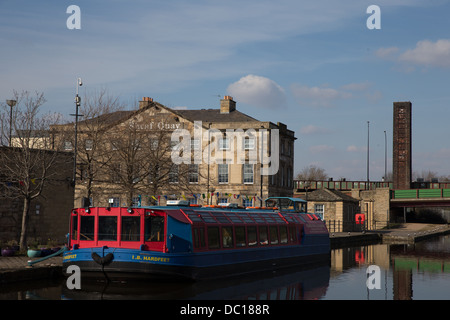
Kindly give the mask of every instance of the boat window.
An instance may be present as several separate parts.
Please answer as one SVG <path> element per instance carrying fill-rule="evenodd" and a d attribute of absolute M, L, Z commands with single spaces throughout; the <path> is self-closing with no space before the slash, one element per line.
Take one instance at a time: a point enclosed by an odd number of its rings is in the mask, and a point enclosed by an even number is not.
<path fill-rule="evenodd" d="M 208 248 L 211 249 L 216 249 L 220 247 L 219 236 L 219 228 L 217 227 L 208 227 L 207 231 L 208 237 Z"/>
<path fill-rule="evenodd" d="M 80 240 L 85 240 L 92 241 L 94 240 L 95 218 L 94 216 L 81 216 L 80 219 Z"/>
<path fill-rule="evenodd" d="M 280 229 L 280 243 L 282 244 L 286 244 L 288 243 L 288 239 L 287 228 L 286 226 L 280 226 L 279 231 Z"/>
<path fill-rule="evenodd" d="M 72 232 L 71 230 L 72 235 L 71 239 L 73 240 L 77 240 L 78 238 L 78 216 L 72 216 Z"/>
<path fill-rule="evenodd" d="M 253 246 L 257 245 L 257 234 L 256 227 L 247 227 L 248 244 L 249 246 Z"/>
<path fill-rule="evenodd" d="M 140 217 L 138 216 L 123 216 L 122 219 L 121 236 L 121 240 L 124 241 L 140 241 Z"/>
<path fill-rule="evenodd" d="M 99 216 L 98 221 L 98 240 L 105 241 L 116 241 L 117 239 L 117 216 Z"/>
<path fill-rule="evenodd" d="M 278 228 L 275 226 L 270 226 L 269 231 L 270 229 L 270 244 L 272 245 L 274 245 L 278 244 Z"/>
<path fill-rule="evenodd" d="M 289 229 L 290 238 L 290 242 L 295 243 L 297 241 L 296 232 L 296 227 L 294 226 L 290 226 Z"/>
<path fill-rule="evenodd" d="M 236 227 L 235 228 L 236 242 L 236 246 L 239 247 L 245 247 L 246 243 L 245 234 L 245 227 L 241 226 L 238 226 Z"/>
<path fill-rule="evenodd" d="M 259 229 L 259 241 L 260 245 L 267 245 L 268 243 L 268 236 L 267 227 L 265 226 L 260 226 Z"/>
<path fill-rule="evenodd" d="M 196 248 L 200 248 L 205 247 L 205 242 L 204 229 L 202 228 L 194 228 L 194 247 Z"/>
<path fill-rule="evenodd" d="M 145 217 L 144 226 L 145 231 L 144 233 L 145 241 L 157 242 L 161 242 L 164 241 L 164 217 L 162 216 L 147 216 Z"/>
<path fill-rule="evenodd" d="M 233 231 L 232 227 L 222 227 L 222 240 L 223 248 L 230 248 L 234 247 L 233 235 Z"/>

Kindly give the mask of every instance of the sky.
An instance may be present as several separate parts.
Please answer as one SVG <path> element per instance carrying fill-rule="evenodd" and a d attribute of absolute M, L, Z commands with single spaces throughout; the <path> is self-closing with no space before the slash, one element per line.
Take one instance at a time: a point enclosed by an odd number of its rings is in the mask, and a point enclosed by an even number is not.
<path fill-rule="evenodd" d="M 144 97 L 150 97 L 166 106 L 192 109 L 219 108 L 221 97 L 231 95 L 237 104 L 237 109 L 261 121 L 282 122 L 296 133 L 294 174 L 313 164 L 320 167 L 333 179 L 367 180 L 367 148 L 369 144 L 369 180 L 380 180 L 384 176 L 386 156 L 388 172 L 392 170 L 393 101 L 412 101 L 412 165 L 415 172 L 432 171 L 442 175 L 450 175 L 450 143 L 448 126 L 450 94 L 449 86 L 450 64 L 450 0 L 373 0 L 369 1 L 331 0 L 304 1 L 294 0 L 229 0 L 225 1 L 207 0 L 102 0 L 40 1 L 0 0 L 0 103 L 11 98 L 14 90 L 42 91 L 47 99 L 42 111 L 58 112 L 70 120 L 75 110 L 74 100 L 77 78 L 84 80 L 79 92 L 83 95 L 104 90 L 123 101 L 130 109 L 137 108 L 137 101 Z M 379 15 L 367 10 L 370 5 L 379 6 Z M 80 15 L 68 8 L 72 5 L 78 6 Z M 380 29 L 369 28 L 372 24 L 378 21 Z M 388 150 L 385 156 L 385 130 Z"/>

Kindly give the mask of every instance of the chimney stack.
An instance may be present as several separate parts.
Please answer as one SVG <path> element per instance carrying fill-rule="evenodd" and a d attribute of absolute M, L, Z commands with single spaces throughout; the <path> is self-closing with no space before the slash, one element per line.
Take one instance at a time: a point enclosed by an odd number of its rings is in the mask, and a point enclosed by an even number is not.
<path fill-rule="evenodd" d="M 232 112 L 236 110 L 236 103 L 231 96 L 224 96 L 224 99 L 221 99 L 220 102 L 220 112 L 221 114 L 228 113 Z"/>
<path fill-rule="evenodd" d="M 153 101 L 153 98 L 148 97 L 144 97 L 143 96 L 142 101 L 139 102 L 139 109 L 145 108 L 149 106 Z"/>

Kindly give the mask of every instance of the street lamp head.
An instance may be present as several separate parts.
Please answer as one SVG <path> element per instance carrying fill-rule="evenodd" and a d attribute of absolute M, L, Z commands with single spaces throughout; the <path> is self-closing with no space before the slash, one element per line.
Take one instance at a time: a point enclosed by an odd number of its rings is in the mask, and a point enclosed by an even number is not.
<path fill-rule="evenodd" d="M 82 79 L 80 78 L 77 79 L 77 84 L 80 86 L 82 86 Z"/>
<path fill-rule="evenodd" d="M 6 100 L 6 104 L 7 102 L 8 106 L 13 107 L 16 105 L 17 101 L 15 100 Z"/>

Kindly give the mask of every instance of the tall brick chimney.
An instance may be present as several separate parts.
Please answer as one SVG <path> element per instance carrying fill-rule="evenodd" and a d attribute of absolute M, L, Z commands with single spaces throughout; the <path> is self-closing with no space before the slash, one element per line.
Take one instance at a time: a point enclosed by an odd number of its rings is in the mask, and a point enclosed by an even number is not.
<path fill-rule="evenodd" d="M 139 102 L 139 109 L 141 109 L 147 107 L 153 102 L 153 98 L 148 97 L 144 97 L 143 96 L 142 101 Z"/>
<path fill-rule="evenodd" d="M 225 96 L 223 100 L 222 98 L 220 101 L 220 112 L 221 114 L 225 113 L 229 113 L 235 111 L 236 109 L 236 103 L 231 96 Z"/>
<path fill-rule="evenodd" d="M 393 123 L 393 189 L 411 189 L 412 173 L 412 144 L 411 142 L 412 138 L 411 131 L 412 107 L 411 102 L 394 102 L 393 115 L 394 116 Z"/>

